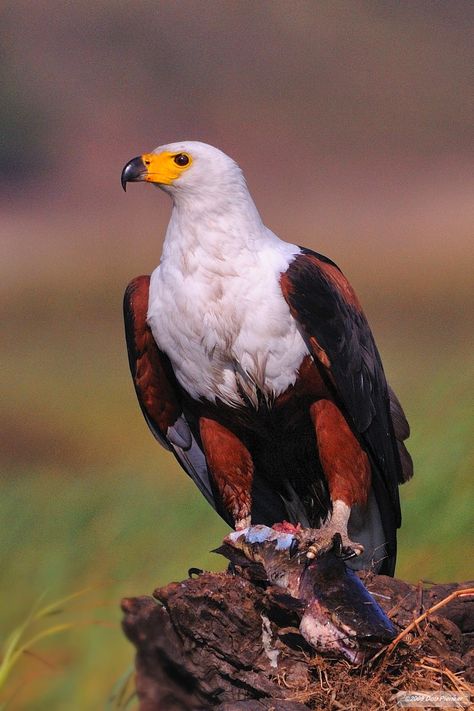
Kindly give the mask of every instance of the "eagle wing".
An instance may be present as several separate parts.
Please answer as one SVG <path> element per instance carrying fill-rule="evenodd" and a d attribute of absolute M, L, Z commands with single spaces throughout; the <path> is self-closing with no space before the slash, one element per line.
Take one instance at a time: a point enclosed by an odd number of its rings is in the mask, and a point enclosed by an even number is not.
<path fill-rule="evenodd" d="M 130 282 L 125 292 L 123 305 L 126 339 L 130 369 L 140 407 L 150 430 L 161 445 L 172 452 L 182 467 L 193 480 L 214 509 L 216 505 L 210 480 L 205 456 L 183 412 L 180 390 L 169 361 L 165 354 L 159 350 L 147 321 L 150 276 L 146 275 L 135 278 Z"/>
<path fill-rule="evenodd" d="M 281 278 L 281 287 L 292 314 L 300 325 L 309 349 L 324 378 L 334 394 L 337 403 L 355 434 L 370 457 L 372 464 L 374 490 L 388 537 L 393 540 L 401 519 L 398 484 L 412 476 L 411 459 L 403 444 L 409 432 L 403 411 L 393 391 L 389 390 L 378 351 L 368 323 L 352 287 L 337 266 L 331 260 L 303 247 Z"/>

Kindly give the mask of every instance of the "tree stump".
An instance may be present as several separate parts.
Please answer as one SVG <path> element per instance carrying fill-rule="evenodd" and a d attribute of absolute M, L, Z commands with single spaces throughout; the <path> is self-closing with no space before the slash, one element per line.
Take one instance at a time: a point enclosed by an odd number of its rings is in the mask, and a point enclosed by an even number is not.
<path fill-rule="evenodd" d="M 206 709 L 225 711 L 302 711 L 306 709 L 397 709 L 396 692 L 421 690 L 454 694 L 464 704 L 473 691 L 474 631 L 473 596 L 456 594 L 444 605 L 446 598 L 456 591 L 471 589 L 471 584 L 412 585 L 397 579 L 365 573 L 360 575 L 364 584 L 401 632 L 424 612 L 441 602 L 437 609 L 421 620 L 397 642 L 360 666 L 354 667 L 342 659 L 320 654 L 306 643 L 298 629 L 301 611 L 290 596 L 282 595 L 282 589 L 265 583 L 238 569 L 236 573 L 206 573 L 157 589 L 152 595 L 122 600 L 124 632 L 136 648 L 136 685 L 141 711 L 200 711 Z"/>

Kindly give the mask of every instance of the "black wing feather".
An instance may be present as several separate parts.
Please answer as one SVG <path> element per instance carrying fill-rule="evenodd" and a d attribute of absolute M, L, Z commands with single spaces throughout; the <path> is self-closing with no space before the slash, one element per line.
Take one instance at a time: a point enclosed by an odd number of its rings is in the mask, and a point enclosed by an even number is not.
<path fill-rule="evenodd" d="M 375 464 L 375 475 L 374 486 L 378 500 L 389 497 L 390 505 L 382 514 L 389 530 L 400 526 L 401 518 L 398 485 L 404 479 L 390 412 L 389 392 L 381 360 L 367 320 L 357 301 L 346 296 L 353 291 L 339 269 L 331 260 L 308 249 L 302 248 L 300 253 L 290 265 L 285 275 L 291 286 L 286 296 L 293 315 L 299 322 L 307 339 L 314 337 L 329 359 L 330 364 L 327 368 L 318 361 L 319 367 L 326 373 L 348 422 Z M 331 279 L 326 265 L 337 270 L 338 279 Z"/>

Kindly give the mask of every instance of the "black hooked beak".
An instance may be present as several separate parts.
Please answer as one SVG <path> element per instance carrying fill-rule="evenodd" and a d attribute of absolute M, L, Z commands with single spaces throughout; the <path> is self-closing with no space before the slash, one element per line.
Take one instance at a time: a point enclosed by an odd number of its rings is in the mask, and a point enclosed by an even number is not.
<path fill-rule="evenodd" d="M 145 165 L 141 156 L 137 156 L 126 164 L 122 171 L 121 178 L 121 184 L 125 192 L 127 182 L 136 182 L 143 181 L 147 172 L 147 168 Z"/>

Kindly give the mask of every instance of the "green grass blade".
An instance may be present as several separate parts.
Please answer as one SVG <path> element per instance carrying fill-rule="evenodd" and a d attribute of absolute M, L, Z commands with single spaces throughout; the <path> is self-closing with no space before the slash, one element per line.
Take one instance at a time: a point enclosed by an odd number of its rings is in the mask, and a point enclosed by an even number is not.
<path fill-rule="evenodd" d="M 106 711 L 126 711 L 130 704 L 136 697 L 136 691 L 134 679 L 135 677 L 135 672 L 134 667 L 132 664 L 115 683 L 112 690 L 106 705 Z"/>
<path fill-rule="evenodd" d="M 63 597 L 56 601 L 46 606 L 39 610 L 35 616 L 38 620 L 51 615 L 59 614 L 64 611 L 60 609 L 63 605 L 72 600 L 84 595 L 94 589 L 90 586 L 81 590 Z"/>
<path fill-rule="evenodd" d="M 15 651 L 9 660 L 9 664 L 7 667 L 7 675 L 11 670 L 21 656 L 31 647 L 41 640 L 77 626 L 75 623 L 64 623 L 63 624 L 57 625 L 42 631 L 31 638 Z M 1 679 L 0 681 L 0 689 L 1 687 Z"/>
<path fill-rule="evenodd" d="M 60 608 L 68 602 L 81 596 L 93 589 L 89 587 L 63 597 L 56 601 L 41 608 L 39 606 L 41 601 L 44 597 L 45 593 L 42 594 L 35 603 L 23 622 L 10 633 L 5 642 L 4 650 L 0 664 L 0 690 L 3 688 L 9 676 L 11 671 L 24 652 L 38 642 L 45 638 L 66 630 L 74 626 L 74 623 L 65 623 L 51 627 L 41 631 L 32 637 L 26 642 L 20 643 L 28 628 L 33 624 L 48 616 L 61 613 L 63 610 Z"/>

